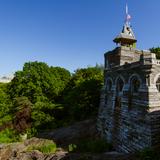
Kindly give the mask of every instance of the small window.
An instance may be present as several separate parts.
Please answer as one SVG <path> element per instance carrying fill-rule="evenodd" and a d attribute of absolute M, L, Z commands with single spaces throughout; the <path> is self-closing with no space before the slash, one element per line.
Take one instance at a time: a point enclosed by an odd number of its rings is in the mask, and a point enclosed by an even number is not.
<path fill-rule="evenodd" d="M 122 92 L 124 84 L 123 80 L 120 78 L 119 78 L 117 82 L 117 90 L 118 92 Z"/>
<path fill-rule="evenodd" d="M 156 82 L 156 86 L 158 91 L 160 92 L 160 76 Z"/>

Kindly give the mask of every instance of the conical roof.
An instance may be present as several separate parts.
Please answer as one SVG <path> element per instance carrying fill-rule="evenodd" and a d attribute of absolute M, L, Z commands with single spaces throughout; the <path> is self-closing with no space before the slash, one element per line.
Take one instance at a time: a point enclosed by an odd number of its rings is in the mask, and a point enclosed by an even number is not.
<path fill-rule="evenodd" d="M 113 41 L 118 44 L 118 43 L 122 45 L 131 45 L 137 42 L 137 40 L 136 40 L 133 32 L 130 26 L 126 23 L 123 27 L 122 31 Z"/>

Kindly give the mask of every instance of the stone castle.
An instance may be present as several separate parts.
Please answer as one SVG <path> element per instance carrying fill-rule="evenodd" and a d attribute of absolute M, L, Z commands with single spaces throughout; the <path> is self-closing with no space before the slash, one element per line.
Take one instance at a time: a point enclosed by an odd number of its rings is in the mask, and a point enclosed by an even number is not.
<path fill-rule="evenodd" d="M 104 84 L 101 95 L 101 99 L 98 118 L 97 128 L 101 134 L 101 136 L 107 139 L 107 141 L 112 143 L 116 150 L 127 153 L 141 150 L 145 148 L 152 147 L 158 147 L 160 143 L 160 60 L 157 60 L 155 54 L 149 51 L 139 50 L 134 47 L 137 41 L 130 26 L 130 24 L 127 19 L 122 31 L 113 41 L 118 44 L 118 47 L 113 50 L 106 53 L 105 54 Z"/>

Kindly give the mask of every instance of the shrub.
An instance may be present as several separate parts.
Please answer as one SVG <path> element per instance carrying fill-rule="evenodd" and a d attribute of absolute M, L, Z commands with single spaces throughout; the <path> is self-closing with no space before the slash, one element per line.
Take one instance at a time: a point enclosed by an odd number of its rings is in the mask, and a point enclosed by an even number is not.
<path fill-rule="evenodd" d="M 68 149 L 69 153 L 70 152 L 74 151 L 77 147 L 77 145 L 75 144 L 69 144 Z"/>
<path fill-rule="evenodd" d="M 33 137 L 37 135 L 37 129 L 33 127 L 28 129 L 27 128 L 26 134 L 27 132 L 27 137 L 28 139 Z"/>
<path fill-rule="evenodd" d="M 6 129 L 0 132 L 0 143 L 9 143 L 19 141 L 19 136 L 16 135 L 14 130 L 10 129 Z"/>
<path fill-rule="evenodd" d="M 3 125 L 12 121 L 12 116 L 10 115 L 6 115 L 0 118 L 0 125 L 3 126 Z"/>

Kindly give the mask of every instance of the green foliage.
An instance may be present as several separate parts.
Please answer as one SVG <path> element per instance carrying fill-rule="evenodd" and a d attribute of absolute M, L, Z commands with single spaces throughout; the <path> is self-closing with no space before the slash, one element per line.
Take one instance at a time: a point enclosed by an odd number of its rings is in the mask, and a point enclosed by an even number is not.
<path fill-rule="evenodd" d="M 55 118 L 55 114 L 56 110 L 60 108 L 59 104 L 54 104 L 48 101 L 44 101 L 44 102 L 39 101 L 37 102 L 33 105 L 31 116 L 32 118 L 32 126 L 36 127 L 38 129 L 44 129 L 55 128 L 56 126 Z"/>
<path fill-rule="evenodd" d="M 0 83 L 0 116 L 1 120 L 3 117 L 3 123 L 5 119 L 8 121 L 8 118 L 11 119 L 8 117 L 11 117 L 12 116 L 7 117 L 9 116 L 7 115 L 9 114 L 12 107 L 12 103 L 9 98 L 9 96 L 7 92 L 7 90 L 8 84 Z M 5 116 L 6 118 L 4 118 Z"/>
<path fill-rule="evenodd" d="M 52 127 L 52 128 L 55 127 L 54 122 L 55 124 L 56 110 L 61 107 L 59 107 L 59 101 L 61 101 L 62 97 L 62 93 L 64 89 L 71 77 L 70 72 L 63 68 L 57 67 L 50 67 L 45 63 L 35 61 L 37 62 L 31 62 L 25 63 L 22 71 L 17 71 L 14 78 L 8 87 L 8 91 L 11 98 L 13 100 L 20 97 L 27 97 L 30 102 L 32 103 L 31 107 L 31 111 L 32 127 L 36 129 L 44 129 Z M 14 109 L 16 109 L 16 107 L 19 111 L 21 109 L 16 106 L 20 105 L 14 103 Z M 23 103 L 25 103 L 24 100 Z"/>
<path fill-rule="evenodd" d="M 101 153 L 107 151 L 111 151 L 112 149 L 112 148 L 111 144 L 107 143 L 106 140 L 102 139 L 83 139 L 79 140 L 79 142 L 75 144 L 70 144 L 68 150 L 71 152 L 84 152 L 97 153 Z"/>
<path fill-rule="evenodd" d="M 17 71 L 15 74 L 14 78 L 11 83 L 9 87 L 9 92 L 12 98 L 24 96 L 28 97 L 29 100 L 33 103 L 34 103 L 37 101 L 37 97 L 39 96 L 43 96 L 48 98 L 52 101 L 53 96 L 57 95 L 58 93 L 58 83 L 54 74 L 52 74 L 52 73 L 49 66 L 46 64 L 42 62 L 29 62 L 24 64 L 23 71 Z"/>
<path fill-rule="evenodd" d="M 16 131 L 21 134 L 28 133 L 29 137 L 35 134 L 40 130 L 55 128 L 62 126 L 65 126 L 75 121 L 86 119 L 91 117 L 95 117 L 97 113 L 99 104 L 100 92 L 103 82 L 103 66 L 98 64 L 94 67 L 90 67 L 76 70 L 74 74 L 71 75 L 69 71 L 63 68 L 59 67 L 50 67 L 45 63 L 35 61 L 37 62 L 29 62 L 25 63 L 22 71 L 17 71 L 14 76 L 13 80 L 7 84 L 0 84 L 0 125 L 5 127 L 7 122 L 13 122 L 13 126 Z"/>
<path fill-rule="evenodd" d="M 156 54 L 156 58 L 159 59 L 160 59 L 160 47 L 154 47 L 149 49 L 151 52 Z"/>
<path fill-rule="evenodd" d="M 7 123 L 11 122 L 13 118 L 11 114 L 7 115 L 5 115 L 0 118 L 0 126 L 2 126 Z"/>
<path fill-rule="evenodd" d="M 77 146 L 76 144 L 69 144 L 68 149 L 69 152 L 72 152 L 76 150 Z"/>
<path fill-rule="evenodd" d="M 24 97 L 18 97 L 14 98 L 13 103 L 14 107 L 14 111 L 16 112 L 24 109 L 25 108 L 31 108 L 32 107 L 32 103 L 30 102 L 28 98 L 23 96 Z"/>
<path fill-rule="evenodd" d="M 9 143 L 19 141 L 19 136 L 17 136 L 14 130 L 10 129 L 6 129 L 0 132 L 0 143 Z"/>
<path fill-rule="evenodd" d="M 99 104 L 100 92 L 103 82 L 103 74 L 100 68 L 92 67 L 88 67 L 90 68 L 78 69 L 73 75 L 65 91 L 64 96 L 64 102 L 65 106 L 67 109 L 68 113 L 73 120 L 80 120 L 88 118 L 97 114 Z"/>
<path fill-rule="evenodd" d="M 38 150 L 43 153 L 45 154 L 54 153 L 56 152 L 57 148 L 55 143 L 48 143 L 46 144 L 42 144 L 38 146 L 36 145 L 31 146 L 27 149 L 29 150 L 27 151 Z"/>
<path fill-rule="evenodd" d="M 28 139 L 33 137 L 37 135 L 37 129 L 34 127 L 27 129 L 26 133 L 27 135 L 27 137 Z"/>
<path fill-rule="evenodd" d="M 50 68 L 51 72 L 56 78 L 57 83 L 59 83 L 58 86 L 58 97 L 62 95 L 61 94 L 70 80 L 71 79 L 71 75 L 69 71 L 63 68 L 59 67 L 53 67 L 51 66 Z"/>
<path fill-rule="evenodd" d="M 12 110 L 13 106 L 11 100 L 9 98 L 9 94 L 8 96 L 7 90 L 8 84 L 0 83 L 0 122 L 1 130 L 6 128 L 7 127 L 11 126 L 11 122 L 13 118 L 13 114 Z"/>

